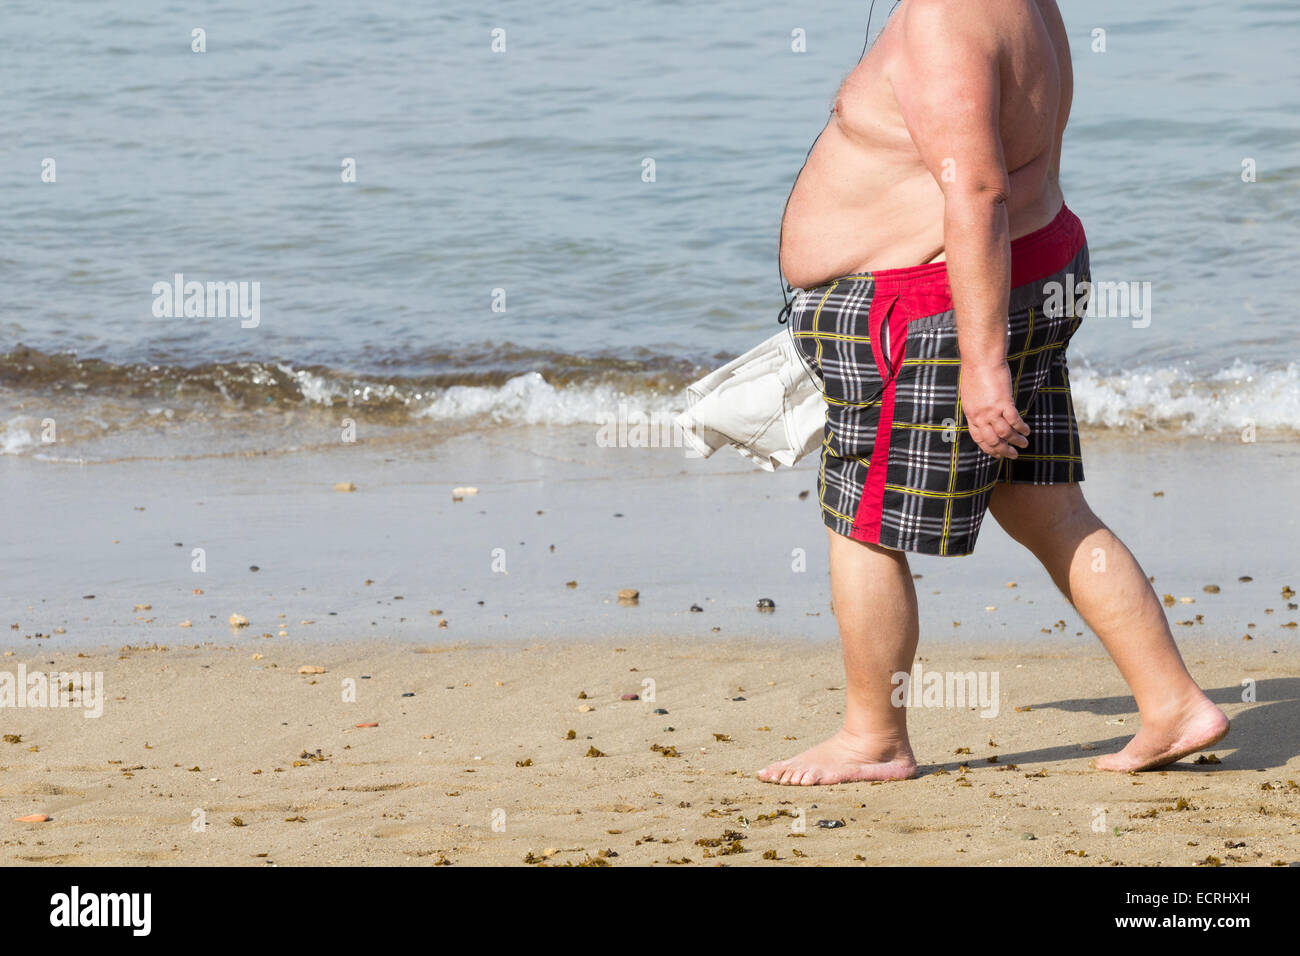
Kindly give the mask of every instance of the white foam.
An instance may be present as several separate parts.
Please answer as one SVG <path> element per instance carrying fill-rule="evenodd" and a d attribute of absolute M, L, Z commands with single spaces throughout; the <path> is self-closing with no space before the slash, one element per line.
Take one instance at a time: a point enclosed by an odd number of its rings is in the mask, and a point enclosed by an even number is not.
<path fill-rule="evenodd" d="M 540 373 L 530 372 L 510 379 L 499 386 L 451 386 L 441 392 L 417 415 L 440 420 L 487 419 L 495 423 L 557 425 L 582 424 L 599 424 L 616 416 L 620 404 L 632 406 L 648 415 L 672 415 L 685 406 L 677 399 L 650 393 L 631 395 L 612 386 L 595 385 L 558 388 L 545 381 Z"/>
<path fill-rule="evenodd" d="M 1267 369 L 1239 361 L 1203 379 L 1178 368 L 1146 369 L 1105 377 L 1088 368 L 1071 368 L 1070 375 L 1077 416 L 1083 424 L 1135 431 L 1158 428 L 1199 436 L 1242 431 L 1252 426 L 1258 430 L 1300 433 L 1300 366 L 1293 362 L 1285 368 Z"/>
<path fill-rule="evenodd" d="M 1131 431 L 1163 429 L 1196 437 L 1240 431 L 1251 426 L 1260 431 L 1287 432 L 1300 436 L 1300 365 L 1293 363 L 1284 368 L 1266 369 L 1240 361 L 1205 378 L 1179 368 L 1145 369 L 1105 376 L 1083 366 L 1070 369 L 1076 411 L 1082 424 Z M 511 379 L 499 386 L 452 386 L 437 394 L 417 415 L 438 420 L 485 420 L 499 424 L 600 424 L 613 418 L 621 403 L 649 415 L 673 416 L 685 407 L 684 395 L 665 396 L 657 393 L 628 394 L 611 386 L 593 385 L 557 387 L 547 382 L 540 373 L 532 372 Z"/>
<path fill-rule="evenodd" d="M 21 416 L 10 419 L 0 430 L 0 455 L 20 454 L 37 445 L 37 441 L 28 429 L 28 425 L 34 420 L 29 417 Z"/>

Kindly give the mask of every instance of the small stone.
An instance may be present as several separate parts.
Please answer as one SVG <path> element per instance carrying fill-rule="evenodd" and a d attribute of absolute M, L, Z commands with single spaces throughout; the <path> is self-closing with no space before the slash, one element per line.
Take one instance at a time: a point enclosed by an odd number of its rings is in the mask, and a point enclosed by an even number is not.
<path fill-rule="evenodd" d="M 590 712 L 596 710 L 593 706 L 587 704 L 583 704 L 578 706 L 578 711 L 582 713 Z"/>
<path fill-rule="evenodd" d="M 323 674 L 327 672 L 325 667 L 317 665 L 301 665 L 298 670 L 298 674 L 306 674 L 310 675 Z"/>
<path fill-rule="evenodd" d="M 757 601 L 756 607 L 761 611 L 771 611 L 775 609 L 775 602 L 768 598 L 762 598 Z"/>
<path fill-rule="evenodd" d="M 250 565 L 249 568 L 250 572 L 258 572 L 260 569 L 260 567 L 256 565 Z"/>
<path fill-rule="evenodd" d="M 178 626 L 183 628 L 187 628 L 192 627 L 192 623 L 189 619 L 179 622 Z"/>
<path fill-rule="evenodd" d="M 347 482 L 338 482 L 333 485 L 333 490 L 337 492 L 354 492 L 358 489 L 353 482 L 349 481 Z"/>
<path fill-rule="evenodd" d="M 15 822 L 26 823 L 37 823 L 50 822 L 52 818 L 49 815 L 37 813 L 15 818 Z"/>
<path fill-rule="evenodd" d="M 576 589 L 578 586 L 578 580 L 570 580 L 565 583 L 566 588 L 572 589 Z"/>
<path fill-rule="evenodd" d="M 415 696 L 414 692 L 405 692 L 400 695 L 404 698 L 409 698 Z"/>
<path fill-rule="evenodd" d="M 635 602 L 639 600 L 639 590 L 632 588 L 619 589 L 617 597 L 620 602 Z"/>
<path fill-rule="evenodd" d="M 1038 839 L 1034 834 L 1026 832 L 1022 833 L 1021 840 L 1031 841 Z"/>
<path fill-rule="evenodd" d="M 139 603 L 134 605 L 134 611 L 146 611 L 151 610 L 152 606 L 148 603 Z"/>
<path fill-rule="evenodd" d="M 845 820 L 839 819 L 832 820 L 830 819 L 821 819 L 823 820 L 818 820 L 816 826 L 825 829 L 833 829 L 842 828 L 846 826 Z"/>
<path fill-rule="evenodd" d="M 670 712 L 663 708 L 657 708 L 652 712 L 657 715 L 666 715 Z"/>
<path fill-rule="evenodd" d="M 241 628 L 248 627 L 250 622 L 246 617 L 237 613 L 235 613 L 229 616 L 229 625 L 233 628 Z"/>
<path fill-rule="evenodd" d="M 620 699 L 626 701 L 632 701 L 639 700 L 639 695 L 633 693 L 628 694 L 623 694 Z"/>
<path fill-rule="evenodd" d="M 358 729 L 363 728 L 375 728 L 379 726 L 379 722 L 364 722 L 353 725 Z"/>
<path fill-rule="evenodd" d="M 696 604 L 692 604 L 689 609 L 691 613 L 692 612 L 698 613 L 703 611 L 703 608 Z"/>
<path fill-rule="evenodd" d="M 1218 585 L 1211 584 L 1209 585 L 1205 585 L 1202 590 L 1206 593 L 1215 594 L 1220 593 L 1221 589 Z"/>
<path fill-rule="evenodd" d="M 454 488 L 452 491 L 453 497 L 462 497 L 476 495 L 478 494 L 478 490 L 476 487 L 468 486 Z"/>

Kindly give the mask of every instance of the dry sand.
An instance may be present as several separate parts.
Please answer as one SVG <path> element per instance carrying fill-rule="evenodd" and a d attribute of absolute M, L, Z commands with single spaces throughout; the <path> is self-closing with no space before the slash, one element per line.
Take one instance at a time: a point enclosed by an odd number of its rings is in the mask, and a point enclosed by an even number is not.
<path fill-rule="evenodd" d="M 1231 735 L 1211 751 L 1221 763 L 1182 761 L 1164 772 L 1114 776 L 1089 769 L 1089 758 L 1118 748 L 1138 727 L 1131 696 L 1098 646 L 1079 643 L 977 651 L 968 646 L 922 641 L 922 665 L 929 670 L 998 672 L 999 714 L 989 719 L 968 708 L 913 708 L 910 722 L 922 776 L 912 781 L 795 789 L 762 784 L 752 774 L 770 760 L 795 753 L 836 729 L 844 695 L 836 646 L 742 641 L 464 646 L 322 647 L 238 639 L 236 645 L 76 654 L 31 646 L 0 660 L 0 670 L 103 671 L 106 702 L 98 720 L 69 709 L 0 709 L 0 731 L 21 741 L 0 743 L 0 861 L 7 863 L 230 865 L 574 863 L 712 865 L 942 864 L 1115 865 L 1270 864 L 1300 860 L 1300 654 L 1292 641 L 1184 641 L 1188 666 L 1234 721 Z M 1243 704 L 1241 683 L 1255 680 L 1257 702 Z M 644 690 L 653 681 L 655 701 L 619 699 Z M 51 815 L 47 823 L 14 823 L 32 812 Z M 304 663 L 327 668 L 323 675 L 298 674 Z M 356 702 L 343 701 L 347 681 L 354 681 Z"/>

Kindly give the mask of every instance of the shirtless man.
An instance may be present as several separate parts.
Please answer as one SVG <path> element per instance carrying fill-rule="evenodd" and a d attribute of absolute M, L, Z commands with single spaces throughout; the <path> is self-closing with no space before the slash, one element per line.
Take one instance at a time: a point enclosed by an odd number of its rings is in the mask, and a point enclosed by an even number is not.
<path fill-rule="evenodd" d="M 1087 247 L 1081 222 L 1065 207 L 1059 181 L 1061 147 L 1072 98 L 1072 68 L 1065 26 L 1054 0 L 904 0 L 895 15 L 837 93 L 834 110 L 790 196 L 782 228 L 781 268 L 797 293 L 789 319 L 797 344 L 826 380 L 827 422 L 819 479 L 822 513 L 829 532 L 832 594 L 848 679 L 844 725 L 829 741 L 761 770 L 759 779 L 788 786 L 908 778 L 917 771 L 903 708 L 893 705 L 894 675 L 911 672 L 918 640 L 917 600 L 905 552 L 951 555 L 971 553 L 985 511 L 1038 559 L 1107 649 L 1135 696 L 1142 728 L 1121 751 L 1093 761 L 1099 770 L 1136 771 L 1161 767 L 1224 738 L 1229 721 L 1194 682 L 1180 657 L 1156 593 L 1130 551 L 1090 510 L 1077 483 L 1084 477 L 1064 352 L 1085 306 L 1053 307 L 1052 285 L 1089 280 Z"/>

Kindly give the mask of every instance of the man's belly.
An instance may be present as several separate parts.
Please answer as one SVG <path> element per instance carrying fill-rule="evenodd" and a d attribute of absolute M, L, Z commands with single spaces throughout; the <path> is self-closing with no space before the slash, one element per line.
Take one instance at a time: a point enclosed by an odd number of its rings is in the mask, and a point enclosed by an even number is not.
<path fill-rule="evenodd" d="M 794 287 L 809 289 L 844 275 L 914 266 L 944 259 L 944 196 L 937 183 L 917 154 L 887 147 L 872 148 L 849 139 L 832 122 L 819 141 L 792 192 L 782 224 L 781 270 Z M 1010 173 L 1011 197 L 1008 212 L 1012 240 L 1049 223 L 1062 203 L 1059 187 L 1045 180 L 1039 159 Z"/>
<path fill-rule="evenodd" d="M 912 266 L 942 257 L 944 198 L 935 180 L 916 155 L 906 156 L 892 150 L 873 150 L 850 142 L 831 125 L 823 135 L 793 189 L 782 224 L 781 267 L 786 279 L 797 288 L 811 288 L 835 277 L 862 272 Z"/>

